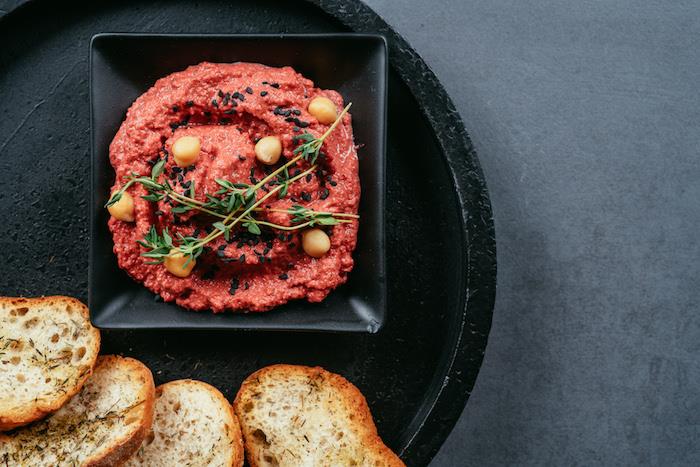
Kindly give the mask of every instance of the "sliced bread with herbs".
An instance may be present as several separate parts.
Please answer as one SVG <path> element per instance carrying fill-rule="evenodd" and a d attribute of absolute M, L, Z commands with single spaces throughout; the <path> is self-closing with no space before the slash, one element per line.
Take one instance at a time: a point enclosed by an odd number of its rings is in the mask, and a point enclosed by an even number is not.
<path fill-rule="evenodd" d="M 365 399 L 358 389 L 343 377 L 318 367 L 287 365 L 273 365 L 257 371 L 244 381 L 234 402 L 234 410 L 239 419 L 244 439 L 247 459 L 251 467 L 318 466 L 404 466 L 403 462 L 380 439 Z"/>
<path fill-rule="evenodd" d="M 103 356 L 98 358 L 94 371 L 80 392 L 58 411 L 45 419 L 7 434 L 0 434 L 0 465 L 12 465 L 38 467 L 61 466 L 117 466 L 123 464 L 139 447 L 151 427 L 155 394 L 155 389 L 151 372 L 145 365 L 134 359 L 116 356 Z"/>
<path fill-rule="evenodd" d="M 18 298 L 0 297 L 0 431 L 6 431 L 29 423 L 56 411 L 81 389 L 91 373 L 96 361 L 100 345 L 100 332 L 91 325 L 87 307 L 77 300 L 69 297 L 54 296 L 37 298 Z"/>
<path fill-rule="evenodd" d="M 156 397 L 152 429 L 134 456 L 128 460 L 124 467 L 168 467 L 175 466 L 242 467 L 244 462 L 243 443 L 239 424 L 230 404 L 219 390 L 204 382 L 192 380 L 179 380 L 164 384 L 156 388 Z"/>

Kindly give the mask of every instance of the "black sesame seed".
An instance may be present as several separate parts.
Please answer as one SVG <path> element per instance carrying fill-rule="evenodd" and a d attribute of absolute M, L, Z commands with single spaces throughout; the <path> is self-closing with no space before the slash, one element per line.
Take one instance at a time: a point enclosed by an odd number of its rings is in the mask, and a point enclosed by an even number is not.
<path fill-rule="evenodd" d="M 299 127 L 295 126 L 294 125 L 293 130 L 294 132 L 298 132 L 302 130 Z"/>
<path fill-rule="evenodd" d="M 216 99 L 214 99 L 211 101 L 211 105 L 215 107 L 218 107 L 218 101 L 217 103 Z"/>
<path fill-rule="evenodd" d="M 284 241 L 285 239 L 285 234 L 283 233 L 279 233 L 277 237 L 280 241 Z"/>
<path fill-rule="evenodd" d="M 263 251 L 263 255 L 267 255 L 270 251 L 270 248 L 266 247 Z"/>
<path fill-rule="evenodd" d="M 297 109 L 293 109 L 292 112 L 295 115 L 299 116 L 301 115 L 301 111 Z"/>
<path fill-rule="evenodd" d="M 180 123 L 175 122 L 174 123 L 170 123 L 169 125 L 170 127 L 173 131 L 178 128 L 179 124 Z"/>
<path fill-rule="evenodd" d="M 313 174 L 310 173 L 306 175 L 305 179 L 308 184 L 312 179 L 313 175 Z"/>
<path fill-rule="evenodd" d="M 186 106 L 189 107 L 195 106 L 194 105 L 194 101 L 190 100 L 189 100 L 186 102 Z"/>
<path fill-rule="evenodd" d="M 224 250 L 220 249 L 218 249 L 216 253 L 219 258 L 225 258 L 226 255 Z"/>
<path fill-rule="evenodd" d="M 326 188 L 324 188 L 321 193 L 320 195 L 320 199 L 323 200 L 327 199 L 329 195 L 329 190 Z"/>
<path fill-rule="evenodd" d="M 269 93 L 266 91 L 261 91 L 260 94 L 260 96 L 264 97 Z"/>
<path fill-rule="evenodd" d="M 234 277 L 231 281 L 229 292 L 233 296 L 239 287 L 239 279 Z"/>
<path fill-rule="evenodd" d="M 266 81 L 262 81 L 263 86 L 264 85 L 267 85 L 269 83 Z"/>
<path fill-rule="evenodd" d="M 175 113 L 179 112 L 180 109 L 179 106 L 175 105 L 172 107 L 172 111 Z"/>
<path fill-rule="evenodd" d="M 280 87 L 279 83 L 270 83 L 269 85 L 274 88 L 279 89 Z"/>
<path fill-rule="evenodd" d="M 224 93 L 222 90 L 218 90 L 218 93 L 217 93 L 220 98 L 224 97 L 225 94 Z"/>
<path fill-rule="evenodd" d="M 228 105 L 230 98 L 230 94 L 229 96 L 227 92 L 227 94 L 223 96 L 222 103 L 223 107 L 224 106 Z"/>
<path fill-rule="evenodd" d="M 245 156 L 243 156 L 239 154 L 238 157 L 239 161 L 244 161 L 246 160 Z"/>
<path fill-rule="evenodd" d="M 266 247 L 269 249 L 271 249 L 273 247 L 273 243 L 272 240 L 268 240 L 266 243 Z"/>
<path fill-rule="evenodd" d="M 210 111 L 204 111 L 203 114 L 205 117 L 210 118 L 212 114 Z"/>
<path fill-rule="evenodd" d="M 297 121 L 297 125 L 301 128 L 305 128 L 309 126 L 309 123 L 304 121 Z"/>
<path fill-rule="evenodd" d="M 311 195 L 309 193 L 303 192 L 302 191 L 301 196 L 303 200 L 308 202 L 311 201 Z"/>
<path fill-rule="evenodd" d="M 244 289 L 247 290 L 248 290 L 250 286 L 248 282 L 245 282 L 244 285 Z"/>
<path fill-rule="evenodd" d="M 179 173 L 183 170 L 181 168 L 177 166 L 173 166 L 171 170 L 173 170 L 171 171 L 175 173 Z"/>
<path fill-rule="evenodd" d="M 227 110 L 223 112 L 226 114 L 231 115 L 236 113 L 236 109 L 232 108 L 231 109 L 227 109 Z"/>
<path fill-rule="evenodd" d="M 200 234 L 200 229 L 195 229 L 192 234 L 193 237 L 198 237 Z"/>
<path fill-rule="evenodd" d="M 245 99 L 244 95 L 239 92 L 235 92 L 232 94 L 232 98 L 237 99 L 241 100 L 239 101 L 244 101 Z"/>
<path fill-rule="evenodd" d="M 336 185 L 337 187 L 337 182 L 333 180 L 329 181 L 330 185 L 335 187 Z"/>
<path fill-rule="evenodd" d="M 249 94 L 253 94 L 253 89 L 250 87 L 246 87 L 245 92 Z"/>
<path fill-rule="evenodd" d="M 292 243 L 289 243 L 289 248 L 293 248 L 295 247 L 295 243 L 294 242 L 290 242 Z"/>
<path fill-rule="evenodd" d="M 278 276 L 281 280 L 286 280 L 288 279 L 288 275 L 285 273 L 283 273 Z"/>
<path fill-rule="evenodd" d="M 246 257 L 245 254 L 241 254 L 238 259 L 238 261 L 242 263 L 245 262 Z"/>

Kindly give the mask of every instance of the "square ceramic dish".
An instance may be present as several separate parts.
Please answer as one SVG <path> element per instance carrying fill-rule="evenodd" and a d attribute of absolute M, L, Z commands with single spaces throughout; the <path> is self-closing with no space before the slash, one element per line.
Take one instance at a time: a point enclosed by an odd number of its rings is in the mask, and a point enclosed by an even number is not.
<path fill-rule="evenodd" d="M 345 34 L 318 35 L 183 35 L 99 34 L 92 38 L 90 57 L 91 124 L 92 148 L 92 196 L 90 208 L 89 305 L 94 325 L 104 329 L 244 329 L 355 332 L 377 332 L 384 322 L 386 313 L 386 288 L 384 238 L 384 195 L 387 76 L 387 52 L 384 37 L 377 35 Z M 335 290 L 321 303 L 313 304 L 302 300 L 289 303 L 266 313 L 228 313 L 192 312 L 173 304 L 156 301 L 155 295 L 118 268 L 111 235 L 107 227 L 108 212 L 103 208 L 114 179 L 114 172 L 109 162 L 109 146 L 132 102 L 155 83 L 157 79 L 203 61 L 218 62 L 255 62 L 273 66 L 290 66 L 312 80 L 320 88 L 337 90 L 352 107 L 355 143 L 359 145 L 361 196 L 358 242 L 354 255 L 355 265 L 347 283 Z"/>

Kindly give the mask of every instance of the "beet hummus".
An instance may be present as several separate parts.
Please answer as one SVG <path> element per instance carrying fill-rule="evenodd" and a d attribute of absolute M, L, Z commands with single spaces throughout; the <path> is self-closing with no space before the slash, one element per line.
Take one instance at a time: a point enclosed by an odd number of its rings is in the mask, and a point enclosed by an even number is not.
<path fill-rule="evenodd" d="M 112 194 L 122 189 L 129 202 L 125 216 L 112 214 L 109 223 L 119 267 L 165 300 L 193 310 L 265 311 L 298 298 L 317 303 L 345 281 L 353 266 L 352 253 L 356 244 L 360 190 L 357 156 L 349 114 L 341 112 L 345 104 L 339 93 L 314 87 L 314 83 L 289 67 L 275 68 L 253 63 L 216 64 L 203 63 L 163 78 L 134 102 L 110 146 L 110 161 L 117 175 Z M 200 249 L 178 271 L 171 268 L 172 257 L 161 252 L 192 243 Z M 300 159 L 301 146 L 314 138 L 322 138 L 316 155 Z M 257 150 L 271 138 L 273 154 L 277 144 L 277 160 L 265 160 Z M 125 188 L 127 179 L 137 177 L 153 177 L 154 183 L 134 183 Z M 226 195 L 234 192 L 242 201 L 238 208 L 227 205 Z M 335 127 L 322 112 L 329 107 L 338 110 Z M 188 157 L 192 150 L 196 159 L 188 165 L 177 158 L 178 150 Z M 197 206 L 215 206 L 192 209 L 183 207 L 182 198 Z M 171 195 L 164 195 L 152 186 L 167 186 Z M 339 213 L 340 222 L 328 221 L 330 213 Z M 327 106 L 320 112 L 313 107 L 315 102 Z M 311 214 L 307 217 L 292 214 L 297 211 Z M 176 142 L 187 149 L 172 148 Z M 307 248 L 307 240 L 318 243 Z"/>

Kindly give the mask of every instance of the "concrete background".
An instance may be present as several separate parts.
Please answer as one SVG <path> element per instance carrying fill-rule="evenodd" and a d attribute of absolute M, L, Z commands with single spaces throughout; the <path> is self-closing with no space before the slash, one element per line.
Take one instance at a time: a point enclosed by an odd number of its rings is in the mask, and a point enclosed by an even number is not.
<path fill-rule="evenodd" d="M 700 217 L 700 2 L 569 1 L 365 0 L 403 35 L 431 66 L 456 103 L 479 154 L 493 203 L 498 246 L 498 295 L 489 345 L 474 391 L 459 423 L 431 465 L 700 465 L 700 302 L 698 225 Z"/>
<path fill-rule="evenodd" d="M 499 287 L 490 341 L 476 387 L 459 423 L 431 466 L 504 465 L 700 465 L 700 303 L 698 225 L 700 218 L 700 4 L 696 1 L 566 0 L 556 1 L 488 0 L 365 0 L 411 43 L 438 75 L 453 98 L 478 151 L 491 194 L 498 242 Z M 0 2 L 0 13 L 11 10 L 20 0 Z"/>

